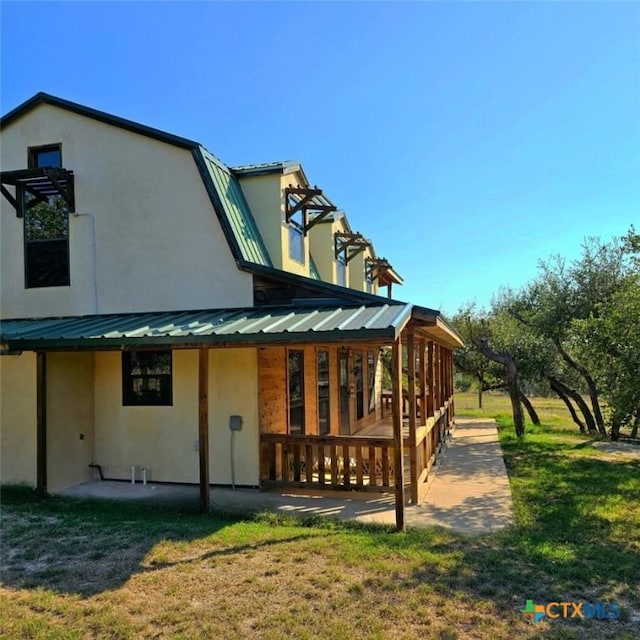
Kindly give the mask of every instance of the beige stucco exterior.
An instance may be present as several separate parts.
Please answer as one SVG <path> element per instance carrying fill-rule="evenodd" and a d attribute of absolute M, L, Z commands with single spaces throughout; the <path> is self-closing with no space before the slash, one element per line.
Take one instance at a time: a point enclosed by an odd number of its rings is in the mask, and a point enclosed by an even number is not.
<path fill-rule="evenodd" d="M 74 171 L 76 212 L 92 214 L 95 221 L 96 271 L 94 275 L 92 218 L 88 216 L 70 217 L 70 244 L 71 286 L 24 289 L 23 224 L 5 198 L 0 198 L 1 305 L 3 318 L 140 311 L 151 311 L 242 306 L 253 304 L 251 275 L 238 270 L 190 151 L 45 104 L 37 107 L 1 131 L 1 170 L 26 169 L 28 147 L 61 143 L 63 167 Z M 98 305 L 96 309 L 94 284 L 97 288 Z"/>
<path fill-rule="evenodd" d="M 94 360 L 93 353 L 49 353 L 47 357 L 47 480 L 48 490 L 54 492 L 88 480 L 93 477 L 93 472 L 88 466 L 94 459 L 94 384 L 93 380 Z"/>
<path fill-rule="evenodd" d="M 349 275 L 350 279 L 349 283 L 352 288 L 362 291 L 367 292 L 366 271 L 366 260 L 372 258 L 373 256 L 371 248 L 367 247 L 366 249 L 355 256 L 349 263 Z M 378 292 L 377 281 L 372 282 L 370 293 L 377 294 Z"/>
<path fill-rule="evenodd" d="M 286 221 L 285 204 L 285 190 L 287 186 L 292 185 L 304 184 L 304 180 L 301 174 L 297 171 L 293 173 L 274 173 L 263 175 L 249 176 L 239 176 L 239 181 L 243 192 L 253 214 L 274 266 L 285 271 L 308 277 L 310 273 L 309 247 L 310 247 L 308 235 L 304 237 L 304 262 L 300 262 L 290 257 L 289 244 L 289 226 Z"/>
<path fill-rule="evenodd" d="M 197 483 L 199 478 L 198 445 L 198 352 L 194 350 L 175 350 L 173 354 L 173 406 L 122 406 L 121 354 L 117 352 L 95 354 L 95 424 L 96 438 L 95 459 L 102 466 L 106 478 L 129 479 L 132 466 L 136 466 L 138 475 L 144 467 L 149 481 Z M 226 484 L 231 483 L 229 415 L 241 415 L 244 421 L 243 429 L 235 435 L 236 484 L 253 486 L 258 484 L 257 356 L 254 349 L 231 349 L 209 351 L 209 411 L 210 477 L 211 483 Z"/>
<path fill-rule="evenodd" d="M 335 257 L 334 233 L 339 232 L 346 232 L 351 231 L 341 215 L 336 220 L 332 219 L 319 223 L 312 227 L 309 233 L 310 241 L 310 250 L 322 279 L 337 285 L 337 261 Z M 349 261 L 346 270 L 346 286 L 361 291 L 367 291 L 365 276 L 365 260 L 374 254 L 369 247 Z M 374 281 L 370 293 L 377 294 L 378 288 Z"/>
<path fill-rule="evenodd" d="M 194 350 L 175 350 L 173 354 L 173 406 L 122 406 L 122 353 L 47 353 L 47 485 L 49 491 L 55 492 L 93 478 L 97 474 L 87 466 L 93 462 L 101 465 L 106 478 L 129 480 L 132 466 L 136 466 L 137 479 L 141 480 L 141 469 L 146 468 L 148 481 L 197 483 L 199 479 L 198 441 L 198 352 Z M 259 483 L 259 450 L 257 349 L 212 349 L 209 353 L 209 411 L 210 479 L 213 484 L 231 484 L 229 415 L 240 415 L 243 419 L 242 430 L 235 435 L 235 481 L 238 485 L 255 486 Z M 2 454 L 0 472 L 0 482 L 36 485 L 36 357 L 32 352 L 18 356 L 1 356 L 0 361 Z"/>
<path fill-rule="evenodd" d="M 336 280 L 333 232 L 334 222 L 323 222 L 317 224 L 311 228 L 309 232 L 310 250 L 319 273 L 322 280 L 335 284 Z"/>
<path fill-rule="evenodd" d="M 20 355 L 0 357 L 0 481 L 4 483 L 26 483 L 34 486 L 36 482 L 36 356 L 33 352 Z"/>

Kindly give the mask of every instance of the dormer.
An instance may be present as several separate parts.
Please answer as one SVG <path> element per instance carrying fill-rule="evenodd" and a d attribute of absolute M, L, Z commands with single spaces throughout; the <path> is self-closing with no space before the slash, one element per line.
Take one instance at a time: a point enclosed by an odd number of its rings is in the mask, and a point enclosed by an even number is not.
<path fill-rule="evenodd" d="M 300 164 L 293 162 L 278 162 L 237 167 L 233 168 L 271 257 L 274 267 L 306 277 L 313 277 L 316 272 L 311 258 L 309 234 L 311 229 L 322 216 L 331 214 L 336 208 L 317 186 L 311 186 Z"/>

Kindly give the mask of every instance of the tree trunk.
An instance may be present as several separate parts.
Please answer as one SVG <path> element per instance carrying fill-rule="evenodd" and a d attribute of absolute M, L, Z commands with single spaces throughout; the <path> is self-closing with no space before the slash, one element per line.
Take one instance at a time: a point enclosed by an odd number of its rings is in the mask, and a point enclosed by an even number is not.
<path fill-rule="evenodd" d="M 520 399 L 527 411 L 533 424 L 536 425 L 540 425 L 540 420 L 538 415 L 535 409 L 532 404 L 526 396 L 525 394 L 521 392 Z"/>
<path fill-rule="evenodd" d="M 503 365 L 506 372 L 506 384 L 511 400 L 514 424 L 516 434 L 520 439 L 524 434 L 524 416 L 522 408 L 517 368 L 513 360 L 510 356 L 496 353 L 489 347 L 487 338 L 481 338 L 478 346 L 483 355 L 489 359 Z"/>
<path fill-rule="evenodd" d="M 482 409 L 483 407 L 483 398 L 484 378 L 484 374 L 480 373 L 478 377 L 479 382 L 478 391 L 478 409 Z"/>
<path fill-rule="evenodd" d="M 576 361 L 566 352 L 561 343 L 559 338 L 554 337 L 553 342 L 564 361 L 570 366 L 580 373 L 586 381 L 593 410 L 593 414 L 598 431 L 603 435 L 607 434 L 601 410 L 599 404 L 597 388 L 595 382 L 587 369 Z"/>
<path fill-rule="evenodd" d="M 561 382 L 557 379 L 552 377 L 548 377 L 550 383 L 554 384 L 558 387 L 578 405 L 585 419 L 585 422 L 589 433 L 593 433 L 597 432 L 597 429 L 595 421 L 590 409 L 580 394 Z"/>
<path fill-rule="evenodd" d="M 586 426 L 584 422 L 580 420 L 572 404 L 570 399 L 567 394 L 565 394 L 561 387 L 557 385 L 553 378 L 548 378 L 551 388 L 559 397 L 563 401 L 567 407 L 575 424 L 577 424 L 581 433 L 586 433 Z"/>

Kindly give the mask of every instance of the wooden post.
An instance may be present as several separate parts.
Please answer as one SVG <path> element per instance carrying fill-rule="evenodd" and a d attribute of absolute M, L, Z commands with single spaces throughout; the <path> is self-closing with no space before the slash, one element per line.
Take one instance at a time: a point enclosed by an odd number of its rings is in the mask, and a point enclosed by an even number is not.
<path fill-rule="evenodd" d="M 208 397 L 209 351 L 206 347 L 199 349 L 199 369 L 198 384 L 199 406 L 199 421 L 198 425 L 199 443 L 199 465 L 200 487 L 200 512 L 205 513 L 209 510 L 210 500 L 209 475 L 209 432 Z"/>
<path fill-rule="evenodd" d="M 418 345 L 419 353 L 419 382 L 420 404 L 420 411 L 421 425 L 425 425 L 427 416 L 427 379 L 425 351 L 426 346 L 424 337 L 420 337 Z"/>
<path fill-rule="evenodd" d="M 36 469 L 37 493 L 41 495 L 47 495 L 47 380 L 46 352 L 37 352 L 36 371 L 36 427 L 37 431 L 36 438 Z"/>
<path fill-rule="evenodd" d="M 416 417 L 416 390 L 415 379 L 416 367 L 415 338 L 412 330 L 408 330 L 407 335 L 408 406 L 409 406 L 409 419 L 410 473 L 411 501 L 414 506 L 418 501 L 418 473 L 417 468 L 416 445 L 417 436 L 416 433 L 417 424 Z"/>
<path fill-rule="evenodd" d="M 395 490 L 396 529 L 400 531 L 405 531 L 404 510 L 404 477 L 403 462 L 404 458 L 403 451 L 402 406 L 402 348 L 400 338 L 393 342 L 392 353 L 392 401 L 394 444 Z"/>
<path fill-rule="evenodd" d="M 428 343 L 427 361 L 429 384 L 427 415 L 430 417 L 434 415 L 435 411 L 435 378 L 434 355 L 434 343 L 430 339 Z"/>

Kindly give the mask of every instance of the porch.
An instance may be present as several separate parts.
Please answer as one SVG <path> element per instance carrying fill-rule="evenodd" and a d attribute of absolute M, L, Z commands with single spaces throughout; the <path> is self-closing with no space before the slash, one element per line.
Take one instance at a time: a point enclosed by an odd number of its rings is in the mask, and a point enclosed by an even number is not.
<path fill-rule="evenodd" d="M 406 506 L 406 524 L 417 528 L 439 526 L 466 533 L 479 534 L 500 529 L 514 522 L 511 495 L 495 422 L 471 419 L 456 419 L 456 427 L 442 452 L 437 471 L 430 474 L 426 498 L 421 505 Z M 304 517 L 329 517 L 343 520 L 390 525 L 395 525 L 395 499 L 393 493 L 350 492 L 313 489 L 306 487 L 283 490 L 272 489 L 264 491 L 245 489 L 232 490 L 225 487 L 213 486 L 210 495 L 210 503 L 213 508 L 224 513 L 244 515 L 266 511 Z M 63 496 L 80 498 L 124 500 L 191 505 L 196 509 L 199 499 L 198 485 L 150 484 L 98 480 L 81 484 L 59 492 Z"/>
<path fill-rule="evenodd" d="M 402 420 L 402 448 L 403 472 L 397 478 L 396 469 L 396 447 L 392 417 L 381 418 L 350 436 L 337 435 L 311 436 L 292 434 L 260 434 L 261 488 L 301 488 L 323 490 L 379 492 L 392 492 L 400 477 L 406 503 L 419 504 L 425 500 L 429 473 L 451 431 L 453 420 L 453 402 L 450 398 L 435 414 L 423 420 L 415 419 L 415 432 L 408 416 Z"/>

